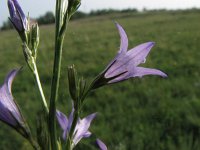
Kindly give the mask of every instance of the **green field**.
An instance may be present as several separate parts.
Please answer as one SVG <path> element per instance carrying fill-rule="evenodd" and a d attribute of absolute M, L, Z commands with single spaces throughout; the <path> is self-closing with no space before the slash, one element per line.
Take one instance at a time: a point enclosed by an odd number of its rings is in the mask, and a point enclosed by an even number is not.
<path fill-rule="evenodd" d="M 150 53 L 144 66 L 159 69 L 167 73 L 169 77 L 165 79 L 155 76 L 147 76 L 143 78 L 135 78 L 118 84 L 106 86 L 90 94 L 86 101 L 83 116 L 96 112 L 99 114 L 92 124 L 90 131 L 95 134 L 90 139 L 83 139 L 77 148 L 87 150 L 92 149 L 96 149 L 93 144 L 96 137 L 101 138 L 108 146 L 110 150 L 200 150 L 200 20 L 200 11 L 178 11 L 176 12 L 154 12 L 133 14 L 129 13 L 108 15 L 104 16 L 94 17 L 72 21 L 69 25 L 64 44 L 62 69 L 58 108 L 66 113 L 70 113 L 70 97 L 68 92 L 67 73 L 67 66 L 73 64 L 75 65 L 78 71 L 78 75 L 87 78 L 89 83 L 97 74 L 101 72 L 104 68 L 115 55 L 119 48 L 119 36 L 114 24 L 114 20 L 122 25 L 128 34 L 129 40 L 129 48 L 148 41 L 154 41 L 156 44 Z M 34 130 L 38 112 L 41 108 L 41 99 L 32 75 L 26 65 L 21 48 L 21 42 L 14 30 L 8 31 L 0 31 L 0 82 L 2 85 L 5 75 L 13 68 L 24 67 L 14 82 L 13 87 L 13 95 L 20 106 L 26 119 Z M 49 100 L 54 49 L 54 25 L 40 26 L 41 36 L 37 62 L 42 82 L 46 96 Z M 31 149 L 29 144 L 23 138 L 10 128 L 0 122 L 0 150 L 9 150 L 18 149 L 27 150 Z"/>

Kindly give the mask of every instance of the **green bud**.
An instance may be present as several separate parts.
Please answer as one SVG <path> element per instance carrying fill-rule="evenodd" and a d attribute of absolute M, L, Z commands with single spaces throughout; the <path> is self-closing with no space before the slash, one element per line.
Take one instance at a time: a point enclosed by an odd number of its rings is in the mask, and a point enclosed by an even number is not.
<path fill-rule="evenodd" d="M 39 27 L 37 23 L 33 25 L 32 24 L 31 35 L 31 39 L 30 43 L 31 41 L 32 51 L 32 55 L 36 60 L 37 54 L 37 50 L 39 43 Z"/>
<path fill-rule="evenodd" d="M 81 0 L 69 0 L 68 11 L 69 16 L 71 17 L 77 10 L 81 4 Z"/>
<path fill-rule="evenodd" d="M 72 66 L 68 67 L 68 78 L 69 86 L 69 90 L 71 97 L 74 101 L 77 100 L 78 96 L 77 93 L 76 78 L 76 71 L 74 67 L 75 66 Z"/>
<path fill-rule="evenodd" d="M 23 46 L 23 51 L 25 58 L 26 61 L 31 70 L 34 72 L 34 61 L 32 56 L 32 52 L 25 43 L 24 45 L 23 43 L 22 48 Z"/>
<path fill-rule="evenodd" d="M 80 79 L 79 80 L 79 85 L 78 83 L 79 91 L 79 95 L 80 99 L 82 99 L 85 93 L 86 85 L 86 81 L 82 78 Z"/>

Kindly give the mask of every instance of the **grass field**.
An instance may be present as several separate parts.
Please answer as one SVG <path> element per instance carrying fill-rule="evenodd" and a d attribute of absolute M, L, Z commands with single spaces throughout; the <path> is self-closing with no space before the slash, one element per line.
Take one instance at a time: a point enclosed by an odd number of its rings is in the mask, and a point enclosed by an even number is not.
<path fill-rule="evenodd" d="M 67 66 L 73 64 L 75 65 L 78 71 L 78 75 L 87 78 L 89 83 L 97 74 L 101 72 L 104 68 L 115 55 L 119 48 L 119 37 L 118 32 L 114 25 L 114 20 L 122 25 L 128 34 L 129 40 L 129 48 L 148 41 L 153 41 L 157 43 L 151 51 L 144 66 L 160 69 L 168 74 L 169 78 L 165 79 L 154 76 L 149 76 L 142 78 L 137 78 L 121 83 L 104 87 L 89 95 L 86 102 L 83 116 L 94 112 L 98 112 L 98 116 L 93 122 L 90 131 L 95 133 L 91 138 L 82 140 L 81 144 L 76 148 L 86 150 L 95 148 L 93 144 L 96 137 L 101 138 L 108 146 L 110 150 L 196 150 L 200 149 L 200 56 L 200 11 L 190 11 L 186 12 L 156 12 L 136 14 L 117 14 L 88 18 L 74 21 L 70 23 L 64 44 L 63 60 L 58 108 L 66 113 L 70 112 L 70 105 L 67 81 Z M 33 78 L 24 60 L 19 38 L 14 30 L 0 32 L 0 80 L 2 85 L 5 75 L 13 68 L 18 68 L 23 66 L 23 69 L 17 77 L 13 85 L 13 95 L 20 106 L 25 117 L 34 131 L 37 112 L 41 109 L 41 99 L 39 95 Z M 37 63 L 46 96 L 49 100 L 54 49 L 54 25 L 40 27 L 41 33 L 41 37 Z M 2 123 L 0 123 L 0 150 L 7 150 L 20 149 L 24 150 L 31 149 L 29 144 L 18 134 Z"/>

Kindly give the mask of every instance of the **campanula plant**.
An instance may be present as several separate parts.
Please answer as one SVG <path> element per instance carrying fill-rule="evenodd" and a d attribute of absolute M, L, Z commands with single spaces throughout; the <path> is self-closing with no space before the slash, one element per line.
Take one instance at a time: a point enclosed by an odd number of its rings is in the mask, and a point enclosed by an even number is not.
<path fill-rule="evenodd" d="M 70 115 L 66 115 L 60 111 L 57 107 L 61 68 L 63 44 L 66 30 L 70 19 L 77 10 L 81 4 L 81 0 L 56 0 L 55 15 L 55 34 L 54 61 L 52 77 L 51 90 L 50 99 L 47 100 L 41 84 L 39 73 L 37 69 L 37 57 L 39 41 L 40 37 L 38 23 L 30 24 L 29 20 L 25 15 L 17 0 L 8 0 L 8 7 L 10 14 L 10 20 L 21 38 L 22 46 L 22 50 L 27 64 L 36 82 L 41 98 L 42 111 L 36 124 L 37 128 L 37 133 L 32 133 L 28 124 L 22 114 L 19 107 L 13 97 L 11 92 L 11 88 L 13 80 L 19 71 L 19 69 L 13 69 L 6 77 L 4 82 L 0 88 L 0 120 L 14 129 L 26 139 L 30 142 L 34 149 L 39 150 L 39 149 L 50 150 L 59 150 L 63 149 L 72 150 L 79 143 L 81 139 L 88 138 L 93 134 L 89 129 L 93 120 L 95 119 L 97 113 L 93 113 L 83 118 L 80 117 L 85 103 L 86 98 L 89 94 L 91 92 L 103 86 L 127 80 L 130 78 L 141 77 L 148 75 L 155 75 L 163 77 L 168 77 L 165 73 L 157 69 L 139 67 L 140 64 L 145 62 L 146 58 L 154 44 L 154 42 L 147 42 L 139 45 L 129 50 L 128 49 L 128 39 L 125 30 L 117 22 L 116 24 L 120 37 L 120 48 L 117 54 L 111 62 L 105 68 L 105 70 L 98 74 L 90 84 L 83 78 L 79 78 L 74 65 L 68 66 L 68 74 L 69 94 L 71 97 L 72 109 Z M 96 145 L 99 150 L 108 150 L 107 146 L 99 139 L 96 139 Z M 37 137 L 31 136 L 33 135 L 37 135 Z"/>

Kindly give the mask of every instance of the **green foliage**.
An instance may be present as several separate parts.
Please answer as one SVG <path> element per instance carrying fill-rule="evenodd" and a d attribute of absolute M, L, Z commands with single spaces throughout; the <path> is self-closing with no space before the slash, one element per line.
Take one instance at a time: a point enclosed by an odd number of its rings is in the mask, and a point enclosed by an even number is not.
<path fill-rule="evenodd" d="M 39 25 L 42 24 L 51 24 L 55 22 L 55 17 L 53 13 L 51 12 L 47 12 L 45 15 L 41 16 L 40 17 L 36 19 Z"/>
<path fill-rule="evenodd" d="M 149 41 L 154 41 L 157 43 L 150 53 L 144 66 L 158 68 L 165 72 L 170 76 L 166 79 L 162 79 L 158 77 L 149 76 L 140 79 L 136 78 L 119 84 L 103 87 L 89 95 L 85 102 L 83 116 L 98 111 L 97 117 L 92 124 L 90 131 L 95 134 L 91 138 L 82 140 L 76 149 L 97 149 L 92 145 L 97 137 L 101 138 L 108 146 L 112 150 L 196 150 L 200 149 L 200 94 L 199 90 L 200 84 L 200 63 L 199 59 L 200 55 L 199 51 L 200 47 L 200 26 L 199 22 L 200 14 L 198 11 L 179 12 L 163 12 L 136 13 L 117 13 L 98 17 L 94 17 L 72 21 L 69 25 L 68 31 L 64 45 L 63 58 L 58 108 L 66 114 L 70 112 L 71 105 L 69 99 L 67 75 L 67 67 L 73 64 L 76 66 L 79 76 L 87 77 L 89 82 L 104 69 L 107 64 L 115 55 L 119 47 L 119 35 L 111 19 L 113 19 L 121 24 L 127 32 L 129 39 L 129 49 L 141 43 Z M 25 63 L 20 43 L 20 39 L 16 39 L 17 35 L 15 31 L 12 30 L 4 32 L 0 32 L 0 80 L 2 84 L 7 72 L 16 67 L 25 66 L 14 82 L 13 87 L 13 94 L 20 106 L 25 117 L 31 126 L 31 130 L 35 130 L 36 118 L 36 114 L 41 108 L 41 99 L 36 86 L 29 70 Z M 45 94 L 49 100 L 52 68 L 54 51 L 54 47 L 53 43 L 54 39 L 54 26 L 41 26 L 41 41 L 39 46 L 37 62 Z M 1 139 L 0 149 L 5 150 L 18 148 L 24 150 L 31 149 L 29 145 L 22 137 L 5 125 L 1 123 L 0 135 Z"/>

